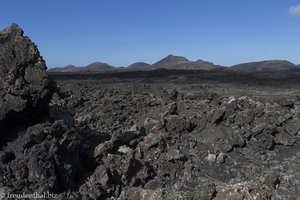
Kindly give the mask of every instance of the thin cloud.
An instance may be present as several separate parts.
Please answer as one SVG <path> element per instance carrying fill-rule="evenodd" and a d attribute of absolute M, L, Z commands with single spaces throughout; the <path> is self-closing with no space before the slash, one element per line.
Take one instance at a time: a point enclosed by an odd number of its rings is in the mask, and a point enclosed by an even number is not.
<path fill-rule="evenodd" d="M 289 9 L 289 14 L 295 16 L 300 15 L 300 5 L 296 5 L 298 6 L 291 6 Z"/>

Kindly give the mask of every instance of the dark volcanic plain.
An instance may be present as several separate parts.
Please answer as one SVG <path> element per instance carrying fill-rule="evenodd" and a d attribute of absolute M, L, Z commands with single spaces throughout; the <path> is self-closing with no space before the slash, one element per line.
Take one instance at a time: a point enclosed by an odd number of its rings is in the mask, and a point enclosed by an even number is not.
<path fill-rule="evenodd" d="M 57 199 L 109 199 L 132 200 L 193 199 L 197 200 L 252 199 L 300 199 L 300 89 L 300 74 L 296 72 L 243 72 L 220 69 L 206 70 L 176 70 L 159 69 L 150 71 L 135 71 L 92 73 L 50 73 L 47 84 L 42 85 L 39 91 L 27 92 L 28 96 L 35 97 L 43 102 L 43 117 L 34 103 L 25 104 L 34 111 L 27 121 L 17 119 L 27 117 L 27 112 L 4 109 L 1 103 L 2 120 L 0 149 L 0 193 L 37 193 L 49 192 L 58 194 Z M 15 91 L 22 91 L 23 87 L 33 88 L 24 75 L 17 72 L 17 78 L 13 81 L 2 81 Z M 16 93 L 11 97 L 11 90 L 0 88 L 3 96 L 14 98 L 23 96 Z M 39 53 L 30 66 L 39 68 Z M 15 71 L 29 68 L 26 61 L 17 67 Z M 15 120 L 21 121 L 13 126 L 6 124 Z M 18 79 L 25 80 L 16 88 L 15 84 Z M 13 34 L 20 29 L 15 26 L 10 29 Z M 47 96 L 38 96 L 43 90 L 47 90 Z M 44 112 L 46 103 L 49 112 Z M 23 101 L 15 100 L 16 105 Z M 38 81 L 32 81 L 36 87 Z"/>
<path fill-rule="evenodd" d="M 72 126 L 94 131 L 98 134 L 107 134 L 108 138 L 92 148 L 96 165 L 101 166 L 101 172 L 95 170 L 90 177 L 92 182 L 83 185 L 87 192 L 82 194 L 91 195 L 97 185 L 108 187 L 110 180 L 112 188 L 119 184 L 120 190 L 109 195 L 118 196 L 122 199 L 252 199 L 298 199 L 300 174 L 299 167 L 300 145 L 299 141 L 300 119 L 300 80 L 297 74 L 267 73 L 241 73 L 218 70 L 212 71 L 157 70 L 149 72 L 129 72 L 102 74 L 50 75 L 58 84 L 60 92 L 55 94 L 51 103 L 52 117 L 56 118 L 60 108 L 66 114 L 56 119 L 68 119 Z M 99 173 L 107 175 L 107 183 L 97 183 Z"/>

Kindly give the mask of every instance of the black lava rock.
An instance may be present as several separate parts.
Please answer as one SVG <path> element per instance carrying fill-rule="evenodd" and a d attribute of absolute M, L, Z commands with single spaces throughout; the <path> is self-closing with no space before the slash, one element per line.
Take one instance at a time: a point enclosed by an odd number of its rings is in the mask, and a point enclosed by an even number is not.
<path fill-rule="evenodd" d="M 46 72 L 46 65 L 35 44 L 27 37 L 23 35 L 23 31 L 17 24 L 12 24 L 11 26 L 5 29 L 0 32 L 0 102 L 0 135 L 4 134 L 5 131 L 10 124 L 14 126 L 18 123 L 25 123 L 41 117 L 47 115 L 48 109 L 48 104 L 52 93 L 53 83 L 50 81 Z"/>

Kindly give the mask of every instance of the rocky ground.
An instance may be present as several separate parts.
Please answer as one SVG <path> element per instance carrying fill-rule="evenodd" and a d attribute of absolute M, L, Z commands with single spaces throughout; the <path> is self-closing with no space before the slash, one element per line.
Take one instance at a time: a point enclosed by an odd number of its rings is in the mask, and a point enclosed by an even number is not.
<path fill-rule="evenodd" d="M 298 89 L 300 84 L 280 84 L 279 80 L 262 82 L 254 80 L 245 83 L 244 79 L 217 81 L 209 76 L 205 79 L 192 79 L 184 75 L 173 75 L 169 77 L 142 77 L 136 76 L 123 78 L 111 76 L 95 79 L 83 76 L 49 76 L 55 79 L 56 85 L 44 73 L 44 63 L 34 45 L 31 50 L 17 48 L 14 42 L 19 38 L 19 45 L 24 42 L 23 34 L 16 25 L 0 34 L 0 42 L 8 41 L 7 48 L 13 44 L 11 52 L 32 52 L 35 57 L 28 62 L 21 53 L 14 57 L 1 55 L 1 59 L 6 57 L 11 63 L 1 67 L 0 79 L 7 86 L 0 88 L 2 98 L 0 102 L 0 193 L 39 193 L 48 192 L 58 194 L 57 199 L 113 199 L 128 200 L 185 199 L 206 200 L 241 199 L 300 199 L 300 95 Z M 44 81 L 27 78 L 33 70 L 27 68 L 39 69 Z M 11 79 L 6 81 L 7 73 L 12 74 Z"/>
<path fill-rule="evenodd" d="M 214 88 L 209 88 L 199 85 L 195 92 L 195 85 L 163 84 L 144 84 L 120 82 L 115 84 L 98 81 L 80 80 L 57 81 L 61 88 L 60 93 L 55 93 L 51 105 L 51 114 L 58 119 L 63 119 L 71 125 L 83 130 L 95 131 L 95 135 L 102 135 L 105 139 L 90 145 L 90 159 L 95 161 L 96 170 L 89 175 L 86 183 L 80 186 L 81 195 L 86 195 L 93 198 L 99 195 L 118 197 L 122 199 L 294 199 L 299 198 L 300 176 L 299 166 L 300 146 L 299 140 L 300 120 L 300 100 L 296 95 L 285 98 L 280 95 L 267 98 L 263 95 L 251 96 L 228 96 L 228 90 L 221 95 L 214 92 Z M 273 87 L 273 94 L 277 91 Z"/>

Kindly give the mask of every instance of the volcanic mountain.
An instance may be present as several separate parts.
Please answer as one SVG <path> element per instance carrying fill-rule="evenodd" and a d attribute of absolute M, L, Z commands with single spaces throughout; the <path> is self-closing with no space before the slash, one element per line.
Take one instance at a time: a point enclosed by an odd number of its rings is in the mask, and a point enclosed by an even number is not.
<path fill-rule="evenodd" d="M 209 70 L 217 68 L 218 68 L 222 67 L 218 65 L 214 65 L 213 63 L 201 60 L 194 61 L 190 61 L 186 58 L 181 56 L 169 55 L 168 56 L 151 65 L 141 62 L 135 63 L 127 67 L 128 69 L 143 70 L 150 70 L 162 68 L 165 69 L 177 69 L 196 70 Z"/>
<path fill-rule="evenodd" d="M 267 61 L 253 62 L 240 64 L 230 67 L 231 70 L 247 72 L 267 72 L 274 71 L 272 72 L 281 71 L 289 71 L 298 70 L 300 69 L 299 66 L 296 65 L 288 61 L 284 60 L 265 60 Z"/>
<path fill-rule="evenodd" d="M 175 69 L 177 65 L 185 64 L 190 62 L 187 58 L 180 56 L 168 55 L 168 56 L 153 64 L 152 67 L 154 69 L 160 68 L 171 69 Z"/>

